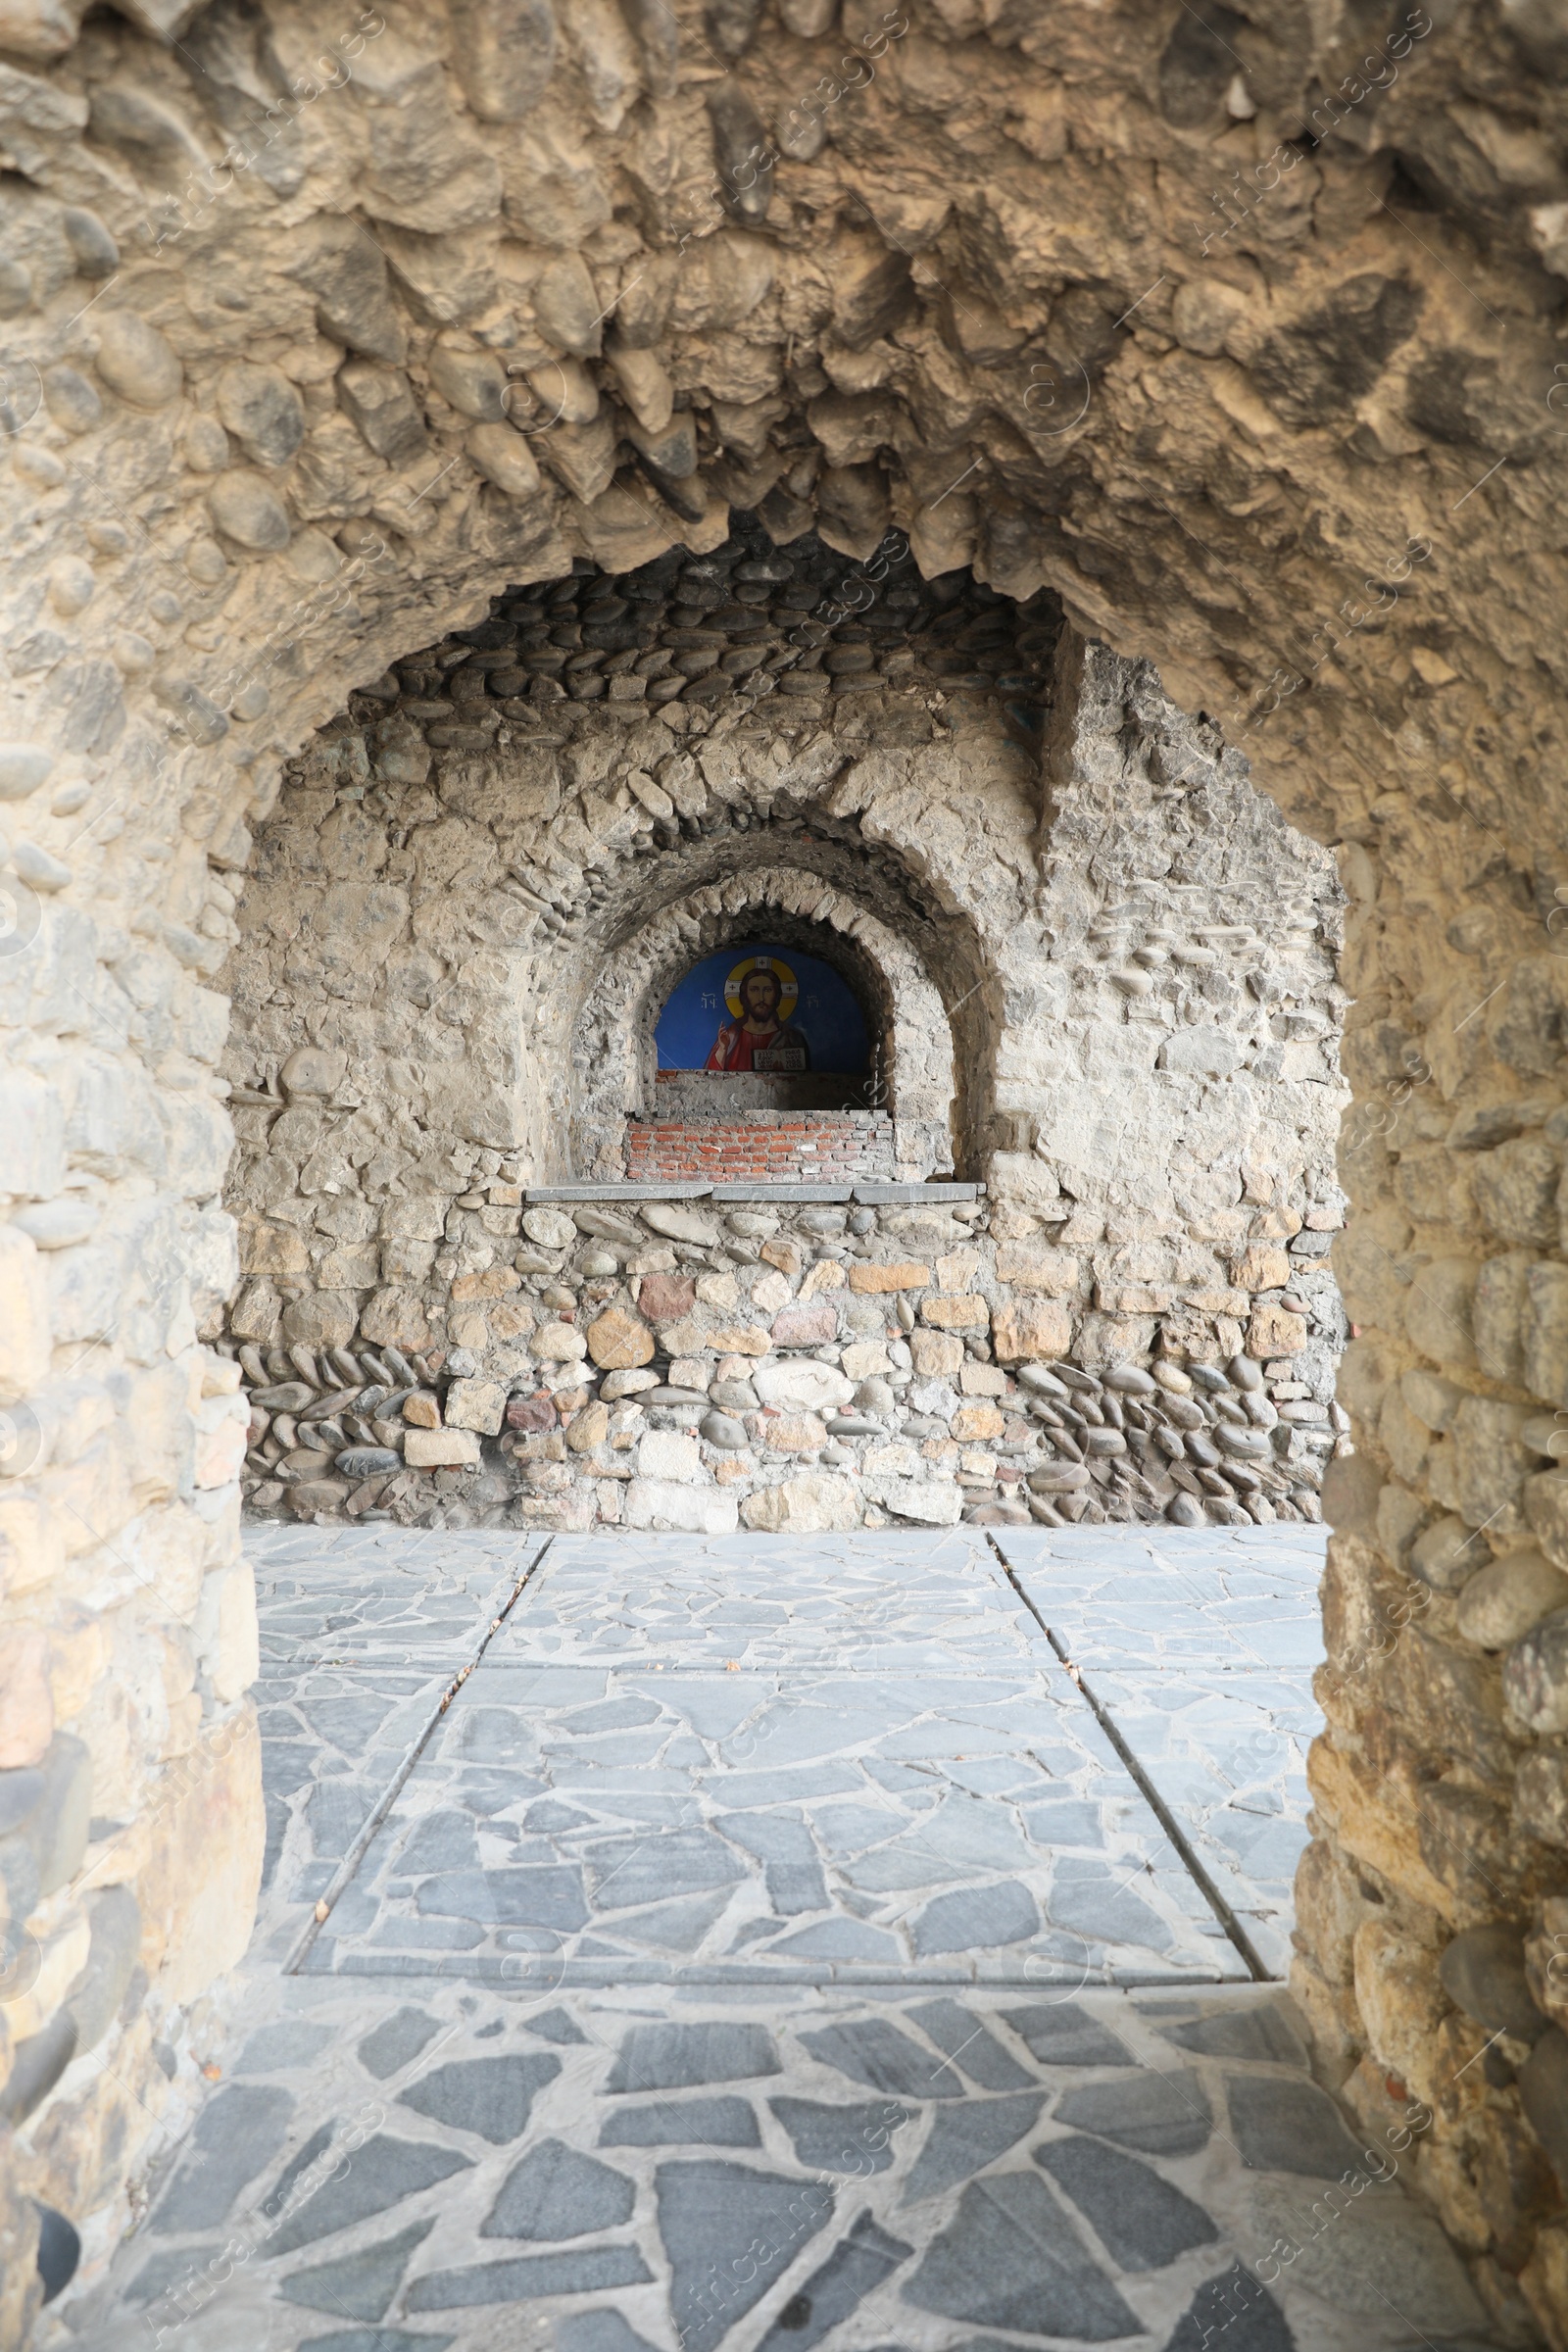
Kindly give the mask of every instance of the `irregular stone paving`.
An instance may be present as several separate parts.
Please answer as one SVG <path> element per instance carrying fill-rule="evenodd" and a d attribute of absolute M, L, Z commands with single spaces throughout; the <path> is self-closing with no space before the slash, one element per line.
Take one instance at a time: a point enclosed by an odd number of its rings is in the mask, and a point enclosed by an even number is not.
<path fill-rule="evenodd" d="M 458 1694 L 309 1959 L 314 1971 L 432 1974 L 554 1984 L 968 1981 L 1060 1984 L 1246 1979 L 1247 1965 L 980 1530 L 899 1537 L 557 1539 L 484 1659 Z"/>
<path fill-rule="evenodd" d="M 1323 1652 L 1318 1592 L 1326 1537 L 1322 1528 L 1282 1526 L 1266 1531 L 1102 1530 L 1067 1533 L 998 1529 L 994 1538 L 1022 1591 L 1115 1727 L 1271 1976 L 1288 1970 L 1291 1889 L 1299 1853 L 1308 1840 L 1305 1753 L 1322 1721 L 1310 1681 Z"/>
<path fill-rule="evenodd" d="M 495 1534 L 416 1539 L 387 1531 L 269 1536 L 258 1546 L 272 1740 L 292 1749 L 288 1815 L 222 2080 L 109 2274 L 45 2314 L 42 2352 L 112 2352 L 136 2341 L 199 2352 L 974 2352 L 1113 2344 L 1128 2352 L 1475 2352 L 1490 2341 L 1460 2263 L 1402 2181 L 1406 2151 L 1364 2152 L 1310 2074 L 1289 2001 L 1276 1986 L 1235 1983 L 1235 1946 L 1196 1932 L 1201 1893 L 981 1535 L 704 1545 L 674 1541 L 530 1545 Z M 1162 1562 L 1102 1530 L 1018 1568 L 1076 1665 L 1136 1636 L 1133 1579 Z M 1181 1613 L 1206 1612 L 1216 1631 L 1204 1687 L 1247 1682 L 1248 1610 L 1279 1560 L 1272 1537 L 1182 1547 L 1161 1634 L 1179 1650 Z M 387 1797 L 421 1728 L 431 1734 L 329 1920 L 293 1973 L 281 1965 L 361 1821 Z M 994 1915 L 1002 1888 L 1021 1888 L 1041 1915 L 1028 1936 L 922 1952 L 916 1921 Z M 861 1926 L 898 1947 L 890 1961 L 780 1951 L 805 1924 L 835 1936 Z M 1093 1883 L 1082 1961 L 1064 1965 L 1053 1905 Z M 1170 1934 L 1161 1947 L 1119 1939 L 1114 1903 L 1131 1893 Z M 460 1905 L 417 1896 L 499 1887 L 464 1944 Z M 530 1873 L 515 1951 L 505 1947 L 508 1888 Z M 305 1787 L 353 1792 L 329 1828 Z M 569 1884 L 586 1918 L 547 1931 Z M 1121 1892 L 1062 1869 L 1115 1864 Z M 695 1981 L 721 1929 L 731 1958 Z M 748 1724 L 764 1752 L 734 1753 Z"/>

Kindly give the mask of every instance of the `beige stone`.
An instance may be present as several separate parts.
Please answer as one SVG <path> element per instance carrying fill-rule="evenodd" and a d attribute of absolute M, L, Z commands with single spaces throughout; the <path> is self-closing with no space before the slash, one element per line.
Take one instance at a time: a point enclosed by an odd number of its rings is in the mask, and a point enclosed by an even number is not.
<path fill-rule="evenodd" d="M 442 1424 L 442 1407 L 438 1397 L 427 1392 L 418 1392 L 405 1398 L 402 1408 L 403 1419 L 410 1427 L 424 1430 L 438 1429 Z"/>
<path fill-rule="evenodd" d="M 718 1327 L 707 1336 L 709 1344 L 716 1353 L 758 1358 L 768 1355 L 772 1348 L 771 1337 L 767 1329 L 755 1325 Z"/>
<path fill-rule="evenodd" d="M 470 1431 L 481 1435 L 496 1436 L 502 1430 L 507 1404 L 507 1390 L 502 1383 L 481 1378 L 466 1378 L 454 1381 L 448 1390 L 442 1411 L 446 1428 Z"/>
<path fill-rule="evenodd" d="M 49 1367 L 49 1315 L 43 1266 L 33 1242 L 13 1225 L 0 1225 L 0 1404 L 23 1398 L 46 1377 Z"/>
<path fill-rule="evenodd" d="M 850 1344 L 843 1348 L 840 1357 L 841 1367 L 847 1377 L 858 1382 L 873 1376 L 884 1374 L 892 1368 L 886 1345 L 878 1341 L 863 1341 Z"/>
<path fill-rule="evenodd" d="M 606 1370 L 633 1369 L 649 1362 L 655 1353 L 655 1343 L 651 1333 L 639 1317 L 621 1308 L 612 1306 L 608 1308 L 589 1325 L 586 1335 L 588 1351 L 595 1364 Z"/>
<path fill-rule="evenodd" d="M 1262 1243 L 1253 1243 L 1232 1266 L 1232 1280 L 1238 1288 L 1250 1292 L 1282 1289 L 1288 1285 L 1291 1275 L 1291 1259 L 1285 1250 Z"/>
<path fill-rule="evenodd" d="M 442 1467 L 477 1467 L 482 1459 L 479 1434 L 467 1430 L 440 1428 L 411 1428 L 405 1441 L 404 1460 L 411 1469 L 428 1469 Z"/>
<path fill-rule="evenodd" d="M 1247 1329 L 1246 1353 L 1256 1360 L 1265 1360 L 1298 1352 L 1306 1346 L 1308 1334 L 1305 1319 L 1280 1306 L 1264 1304 L 1253 1309 Z"/>
<path fill-rule="evenodd" d="M 750 1291 L 751 1302 L 760 1315 L 775 1315 L 789 1304 L 791 1297 L 790 1286 L 783 1274 L 774 1269 L 752 1281 Z M 703 1295 L 699 1283 L 699 1296 Z"/>
<path fill-rule="evenodd" d="M 260 1648 L 254 1574 L 248 1562 L 239 1561 L 217 1573 L 220 1585 L 215 1642 L 208 1660 L 208 1671 L 215 1697 L 224 1706 L 235 1703 L 254 1684 L 260 1672 Z"/>
<path fill-rule="evenodd" d="M 1001 1437 L 1004 1425 L 1002 1413 L 992 1403 L 977 1401 L 962 1403 L 954 1415 L 951 1425 L 954 1437 L 961 1442 L 992 1440 Z"/>
<path fill-rule="evenodd" d="M 842 1530 L 859 1526 L 862 1506 L 852 1480 L 832 1473 L 814 1472 L 800 1475 L 755 1493 L 740 1506 L 743 1524 L 757 1531 L 801 1533 Z"/>
<path fill-rule="evenodd" d="M 936 1271 L 939 1288 L 946 1293 L 968 1292 L 980 1275 L 981 1263 L 979 1252 L 974 1248 L 961 1248 L 938 1257 Z"/>
<path fill-rule="evenodd" d="M 531 1351 L 540 1361 L 564 1363 L 586 1355 L 588 1351 L 588 1343 L 584 1335 L 571 1325 L 556 1322 L 543 1325 L 532 1335 Z"/>
<path fill-rule="evenodd" d="M 803 1302 L 816 1297 L 820 1294 L 845 1288 L 847 1283 L 846 1271 L 843 1265 L 832 1259 L 818 1259 L 808 1267 L 802 1282 L 798 1296 Z"/>
<path fill-rule="evenodd" d="M 574 1414 L 566 1432 L 565 1444 L 572 1452 L 580 1454 L 588 1452 L 607 1442 L 610 1433 L 610 1414 L 608 1405 L 596 1399 Z"/>
<path fill-rule="evenodd" d="M 1077 1289 L 1079 1278 L 1079 1261 L 1067 1252 L 1049 1250 L 1022 1241 L 1003 1241 L 998 1245 L 996 1265 L 997 1281 L 1021 1289 L 1038 1290 L 1056 1297 L 1071 1296 Z"/>
<path fill-rule="evenodd" d="M 958 1382 L 960 1393 L 967 1396 L 1003 1397 L 1007 1392 L 1007 1376 L 1000 1365 L 983 1363 L 966 1358 L 958 1368 Z"/>
<path fill-rule="evenodd" d="M 816 1452 L 827 1441 L 827 1430 L 822 1420 L 812 1413 L 781 1411 L 760 1413 L 748 1419 L 747 1428 L 755 1443 L 769 1450 L 799 1453 Z"/>
<path fill-rule="evenodd" d="M 143 1924 L 142 1959 L 162 1999 L 189 2002 L 239 1961 L 249 1940 L 261 1872 L 264 1832 L 259 1741 L 253 1706 L 248 1699 L 201 1734 L 181 1762 L 165 1773 L 166 1790 L 153 1792 L 159 1827 L 135 1887 Z"/>
<path fill-rule="evenodd" d="M 907 1337 L 915 1371 L 922 1377 L 952 1379 L 966 1361 L 962 1342 L 954 1336 L 925 1329 L 915 1329 Z"/>
<path fill-rule="evenodd" d="M 47 1635 L 37 1630 L 13 1633 L 0 1648 L 0 1770 L 32 1766 L 41 1759 L 53 1736 L 55 1715 L 50 1677 L 50 1643 Z"/>
<path fill-rule="evenodd" d="M 979 1295 L 936 1296 L 927 1296 L 921 1304 L 920 1312 L 924 1322 L 946 1330 L 985 1331 L 989 1326 L 990 1310 L 985 1298 Z"/>
<path fill-rule="evenodd" d="M 886 1263 L 856 1261 L 850 1264 L 848 1272 L 850 1290 L 859 1294 L 874 1295 L 928 1288 L 933 1280 L 930 1266 L 910 1261 L 901 1261 Z"/>

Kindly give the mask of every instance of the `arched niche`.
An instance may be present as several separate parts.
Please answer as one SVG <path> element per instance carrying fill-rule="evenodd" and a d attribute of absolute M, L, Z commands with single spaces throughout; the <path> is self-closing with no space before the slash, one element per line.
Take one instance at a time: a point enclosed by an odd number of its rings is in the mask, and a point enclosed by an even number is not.
<path fill-rule="evenodd" d="M 915 950 L 889 925 L 810 873 L 790 867 L 765 867 L 672 902 L 613 947 L 585 998 L 574 1037 L 569 1149 L 574 1172 L 585 1177 L 619 1175 L 625 1119 L 657 1116 L 658 1089 L 655 1028 L 671 990 L 698 961 L 717 950 L 760 933 L 819 957 L 841 974 L 864 1010 L 879 1067 L 882 1103 L 894 1116 L 896 1157 L 913 1180 L 952 1164 L 959 1126 L 956 1054 L 944 997 Z"/>

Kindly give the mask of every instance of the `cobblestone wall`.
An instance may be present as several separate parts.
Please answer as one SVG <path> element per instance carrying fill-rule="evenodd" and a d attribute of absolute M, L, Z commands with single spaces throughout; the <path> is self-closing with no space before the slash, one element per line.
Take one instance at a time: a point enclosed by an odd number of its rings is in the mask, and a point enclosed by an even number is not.
<path fill-rule="evenodd" d="M 1320 1321 L 1256 1302 L 1228 1370 L 1213 1337 L 1142 1364 L 1067 1362 L 1083 1268 L 1068 1250 L 995 1237 L 993 1214 L 971 1187 L 767 1188 L 625 1188 L 560 1200 L 497 1185 L 463 1199 L 452 1224 L 521 1239 L 509 1270 L 453 1284 L 470 1303 L 450 1315 L 451 1348 L 240 1350 L 252 1403 L 246 1494 L 255 1508 L 306 1518 L 393 1518 L 404 1524 L 796 1531 L 848 1527 L 1168 1519 L 1181 1526 L 1316 1517 L 1324 1463 L 1343 1439 L 1346 1417 L 1332 1402 L 1334 1303 L 1322 1211 L 1293 1244 L 1296 1279 L 1316 1296 Z M 1254 1229 L 1277 1231 L 1278 1216 L 1254 1211 Z"/>

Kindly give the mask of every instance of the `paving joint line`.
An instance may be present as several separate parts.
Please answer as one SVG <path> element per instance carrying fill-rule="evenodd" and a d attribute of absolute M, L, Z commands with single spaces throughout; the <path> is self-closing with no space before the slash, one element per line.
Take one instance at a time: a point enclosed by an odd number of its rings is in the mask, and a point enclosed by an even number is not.
<path fill-rule="evenodd" d="M 1090 1708 L 1102 1730 L 1161 1825 L 1178 1855 L 1256 1983 L 1276 1984 L 1234 1911 L 1200 1859 L 1188 1836 L 1112 1719 L 1026 1591 L 995 1536 L 987 1529 L 985 1538 L 1012 1588 L 1040 1625 L 1061 1664 Z"/>
<path fill-rule="evenodd" d="M 284 1977 L 299 1975 L 333 1908 L 353 1881 L 370 1845 L 387 1817 L 456 1693 L 481 1662 L 486 1651 L 549 1553 L 555 1538 L 549 1537 L 519 1577 L 503 1608 L 487 1627 L 472 1657 L 450 1680 L 429 1716 L 408 1747 L 379 1799 L 352 1842 L 341 1864 L 316 1905 L 313 1915 L 280 1971 Z"/>

